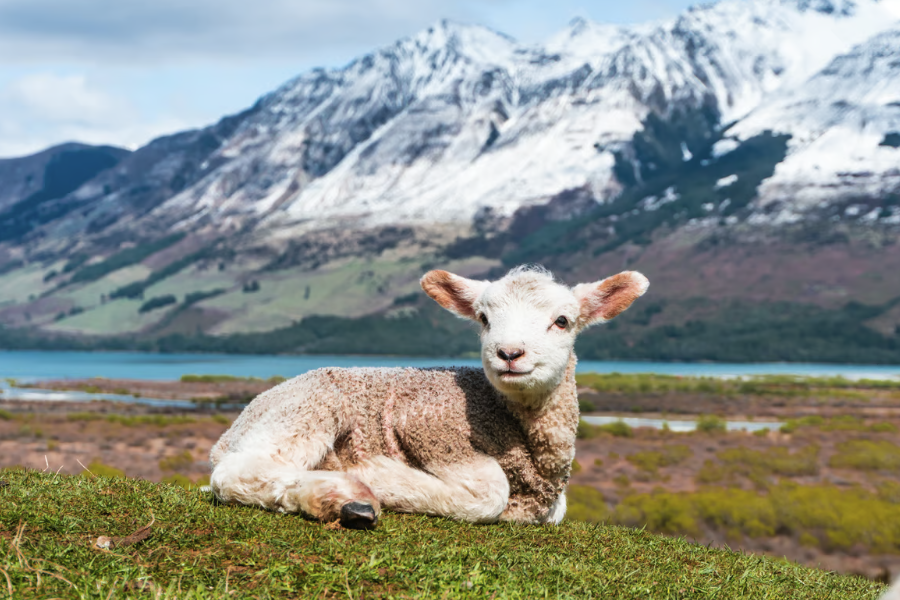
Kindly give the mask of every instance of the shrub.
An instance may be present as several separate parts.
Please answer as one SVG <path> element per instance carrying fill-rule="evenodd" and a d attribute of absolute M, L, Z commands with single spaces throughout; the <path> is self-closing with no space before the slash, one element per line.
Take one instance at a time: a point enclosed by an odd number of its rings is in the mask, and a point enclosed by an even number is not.
<path fill-rule="evenodd" d="M 689 496 L 670 493 L 632 495 L 626 498 L 615 508 L 613 519 L 618 523 L 634 527 L 645 526 L 651 530 L 663 533 L 675 534 L 679 533 L 694 534 L 700 533 L 696 513 L 696 507 Z"/>
<path fill-rule="evenodd" d="M 265 380 L 257 377 L 243 377 L 228 375 L 221 375 L 217 374 L 207 375 L 185 374 L 180 377 L 181 382 L 190 383 L 224 383 L 237 382 L 260 383 L 264 382 L 272 385 L 276 385 L 286 381 L 286 378 L 281 376 L 273 376 Z"/>
<path fill-rule="evenodd" d="M 575 474 L 579 473 L 583 470 L 581 465 L 580 464 L 577 460 L 573 460 L 571 467 L 571 474 Z"/>
<path fill-rule="evenodd" d="M 627 460 L 640 469 L 650 473 L 657 474 L 659 468 L 671 466 L 681 463 L 688 459 L 693 454 L 690 448 L 685 445 L 667 445 L 656 451 L 642 451 L 626 456 Z"/>
<path fill-rule="evenodd" d="M 177 303 L 176 297 L 171 294 L 155 297 L 143 303 L 139 309 L 139 313 L 145 313 L 170 305 Z"/>
<path fill-rule="evenodd" d="M 75 412 L 67 415 L 68 421 L 81 421 L 88 422 L 104 420 L 110 423 L 116 423 L 128 427 L 134 427 L 150 425 L 162 427 L 170 425 L 175 425 L 195 423 L 197 420 L 192 417 L 180 415 L 136 415 L 132 416 L 115 414 L 107 415 L 88 412 Z"/>
<path fill-rule="evenodd" d="M 93 476 L 115 478 L 119 478 L 126 477 L 125 473 L 121 470 L 103 463 L 98 459 L 94 459 L 80 475 L 83 476 Z"/>
<path fill-rule="evenodd" d="M 165 457 L 159 461 L 159 468 L 164 471 L 178 471 L 190 468 L 194 464 L 194 459 L 189 451 L 186 450 L 173 456 Z"/>
<path fill-rule="evenodd" d="M 617 421 L 612 423 L 595 427 L 596 430 L 602 432 L 618 437 L 633 437 L 634 435 L 633 429 L 623 421 Z"/>
<path fill-rule="evenodd" d="M 159 240 L 120 251 L 100 262 L 85 266 L 77 270 L 71 278 L 71 283 L 87 282 L 94 281 L 122 268 L 136 264 L 148 257 L 180 241 L 186 234 L 180 233 L 163 238 Z M 75 264 L 71 261 L 65 266 L 64 271 L 75 270 L 74 265 L 70 270 L 70 264 Z M 86 257 L 81 263 L 86 262 Z"/>
<path fill-rule="evenodd" d="M 746 467 L 763 470 L 767 473 L 786 476 L 814 475 L 818 473 L 818 461 L 819 447 L 815 445 L 810 445 L 792 454 L 788 447 L 774 447 L 759 451 L 741 447 L 726 449 L 716 455 L 732 469 Z"/>
<path fill-rule="evenodd" d="M 900 447 L 887 441 L 881 440 L 852 440 L 838 444 L 837 448 L 838 452 L 831 458 L 830 463 L 831 467 L 876 471 L 880 470 L 893 471 L 900 471 Z"/>
<path fill-rule="evenodd" d="M 583 420 L 579 420 L 576 432 L 576 439 L 591 439 L 595 438 L 598 434 L 597 427 L 589 424 Z"/>
<path fill-rule="evenodd" d="M 726 422 L 720 417 L 713 415 L 700 415 L 698 418 L 696 427 L 698 431 L 706 433 L 717 433 L 726 431 Z"/>
<path fill-rule="evenodd" d="M 611 518 L 615 522 L 631 526 L 643 526 L 661 533 L 697 535 L 701 532 L 701 524 L 733 537 L 744 535 L 752 538 L 769 537 L 779 532 L 796 537 L 802 543 L 811 544 L 813 538 L 828 551 L 848 549 L 855 546 L 862 546 L 875 553 L 893 553 L 900 550 L 900 505 L 886 501 L 877 495 L 858 489 L 843 490 L 829 485 L 806 486 L 784 483 L 773 487 L 768 495 L 740 489 L 706 489 L 692 493 L 658 492 L 630 495 L 617 506 Z"/>
<path fill-rule="evenodd" d="M 592 402 L 583 399 L 579 399 L 578 404 L 579 402 L 579 411 L 583 413 L 584 412 L 592 412 L 596 410 L 595 406 Z"/>
<path fill-rule="evenodd" d="M 592 487 L 580 485 L 569 485 L 566 492 L 567 506 L 566 518 L 571 520 L 598 523 L 608 520 L 610 513 L 609 509 L 601 493 Z"/>
<path fill-rule="evenodd" d="M 13 420 L 15 418 L 13 413 L 9 411 L 2 409 L 0 409 L 0 420 L 9 421 L 9 420 Z"/>
<path fill-rule="evenodd" d="M 851 431 L 881 433 L 895 433 L 899 430 L 894 424 L 887 422 L 881 422 L 870 425 L 866 425 L 860 418 L 848 415 L 834 417 L 830 419 L 825 419 L 819 416 L 809 416 L 796 419 L 789 419 L 779 430 L 784 433 L 792 433 L 802 428 L 818 428 L 824 431 Z"/>

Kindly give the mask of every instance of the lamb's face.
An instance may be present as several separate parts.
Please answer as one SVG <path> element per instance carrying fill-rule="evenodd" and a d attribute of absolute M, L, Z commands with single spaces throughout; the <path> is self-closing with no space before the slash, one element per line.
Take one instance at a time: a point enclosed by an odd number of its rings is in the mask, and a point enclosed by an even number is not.
<path fill-rule="evenodd" d="M 431 271 L 422 278 L 423 289 L 442 306 L 461 316 L 477 321 L 481 325 L 482 361 L 487 377 L 496 388 L 509 396 L 542 396 L 559 385 L 564 377 L 577 334 L 592 324 L 607 321 L 623 311 L 648 288 L 648 280 L 637 272 L 625 272 L 592 284 L 581 284 L 570 289 L 554 281 L 550 273 L 542 269 L 519 267 L 495 282 L 469 280 L 443 271 Z"/>
<path fill-rule="evenodd" d="M 563 379 L 578 329 L 579 302 L 569 289 L 552 281 L 547 275 L 533 271 L 526 271 L 496 281 L 487 286 L 473 305 L 476 320 L 481 324 L 482 361 L 486 375 L 497 389 L 508 394 L 534 392 L 541 395 L 557 387 Z"/>

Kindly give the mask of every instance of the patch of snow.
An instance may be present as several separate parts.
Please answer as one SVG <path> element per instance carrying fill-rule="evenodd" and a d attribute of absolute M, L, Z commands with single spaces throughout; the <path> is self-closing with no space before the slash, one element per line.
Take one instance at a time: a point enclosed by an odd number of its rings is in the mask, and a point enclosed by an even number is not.
<path fill-rule="evenodd" d="M 712 150 L 712 155 L 716 158 L 720 158 L 738 148 L 740 145 L 740 141 L 730 138 L 724 138 L 714 144 Z"/>
<path fill-rule="evenodd" d="M 715 182 L 715 189 L 719 189 L 731 186 L 732 185 L 737 182 L 739 178 L 737 174 L 734 174 L 721 178 Z"/>

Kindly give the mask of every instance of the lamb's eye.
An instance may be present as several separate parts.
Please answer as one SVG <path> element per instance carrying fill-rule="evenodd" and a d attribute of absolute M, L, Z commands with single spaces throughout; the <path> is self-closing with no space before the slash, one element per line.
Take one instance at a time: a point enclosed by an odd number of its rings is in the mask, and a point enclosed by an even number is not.
<path fill-rule="evenodd" d="M 481 314 L 480 317 L 480 319 L 482 323 L 484 326 L 488 326 L 488 319 L 485 314 Z"/>
<path fill-rule="evenodd" d="M 560 316 L 555 322 L 556 325 L 563 329 L 566 329 L 568 325 L 568 320 L 565 316 Z"/>

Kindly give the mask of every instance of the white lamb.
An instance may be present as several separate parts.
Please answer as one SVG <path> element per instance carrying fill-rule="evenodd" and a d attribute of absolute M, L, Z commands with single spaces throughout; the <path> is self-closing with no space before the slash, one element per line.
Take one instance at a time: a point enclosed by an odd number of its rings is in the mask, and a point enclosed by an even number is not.
<path fill-rule="evenodd" d="M 594 283 L 569 288 L 554 281 L 549 271 L 521 266 L 495 282 L 470 280 L 444 271 L 431 271 L 420 282 L 426 293 L 446 309 L 481 324 L 482 368 L 390 369 L 320 369 L 289 380 L 255 398 L 213 448 L 211 486 L 220 501 L 261 506 L 271 510 L 302 513 L 325 522 L 337 520 L 347 528 L 375 527 L 382 507 L 398 511 L 439 515 L 472 522 L 560 523 L 566 511 L 565 490 L 573 460 L 578 411 L 575 383 L 574 339 L 585 327 L 614 318 L 647 290 L 648 280 L 637 272 L 625 272 Z"/>

